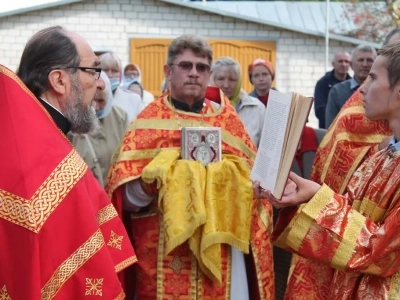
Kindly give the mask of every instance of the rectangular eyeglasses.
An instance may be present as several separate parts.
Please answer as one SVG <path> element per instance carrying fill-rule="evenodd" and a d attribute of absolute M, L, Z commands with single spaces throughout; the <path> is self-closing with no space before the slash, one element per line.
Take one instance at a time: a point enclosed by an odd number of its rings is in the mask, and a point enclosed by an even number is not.
<path fill-rule="evenodd" d="M 100 77 L 100 75 L 102 70 L 101 68 L 91 67 L 84 67 L 77 66 L 73 67 L 67 67 L 64 69 L 78 69 L 85 72 L 92 74 L 95 78 L 97 81 Z"/>

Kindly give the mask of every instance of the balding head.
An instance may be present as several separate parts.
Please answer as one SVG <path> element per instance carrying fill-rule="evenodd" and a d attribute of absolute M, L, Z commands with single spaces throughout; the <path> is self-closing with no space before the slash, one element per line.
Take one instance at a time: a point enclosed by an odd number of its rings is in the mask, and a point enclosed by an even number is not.
<path fill-rule="evenodd" d="M 345 77 L 348 72 L 350 64 L 350 54 L 347 52 L 342 52 L 342 51 L 336 53 L 332 62 L 332 66 L 333 66 L 335 74 L 338 77 Z"/>

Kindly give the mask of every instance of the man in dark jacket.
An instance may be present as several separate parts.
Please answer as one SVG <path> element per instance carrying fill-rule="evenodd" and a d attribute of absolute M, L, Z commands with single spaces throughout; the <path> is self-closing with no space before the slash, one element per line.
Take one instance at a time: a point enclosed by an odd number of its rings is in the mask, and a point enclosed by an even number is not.
<path fill-rule="evenodd" d="M 325 128 L 325 113 L 329 91 L 335 85 L 345 80 L 350 79 L 348 72 L 350 64 L 350 54 L 346 52 L 337 52 L 334 57 L 332 62 L 333 70 L 326 73 L 323 77 L 319 79 L 316 85 L 314 95 L 314 104 L 315 114 L 319 121 L 319 128 Z"/>
<path fill-rule="evenodd" d="M 375 49 L 368 45 L 362 43 L 352 50 L 350 65 L 354 72 L 354 77 L 336 85 L 329 91 L 325 114 L 325 128 L 329 128 L 329 127 L 344 104 L 365 80 L 368 76 L 372 65 L 376 57 L 376 53 Z"/>

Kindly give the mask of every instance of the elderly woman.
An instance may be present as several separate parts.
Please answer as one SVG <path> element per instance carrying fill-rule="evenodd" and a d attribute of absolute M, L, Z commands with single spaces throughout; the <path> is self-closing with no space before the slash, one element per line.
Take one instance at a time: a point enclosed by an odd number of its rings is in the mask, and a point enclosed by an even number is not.
<path fill-rule="evenodd" d="M 112 155 L 119 144 L 129 124 L 127 113 L 122 109 L 113 105 L 113 98 L 111 84 L 106 74 L 102 71 L 100 80 L 104 80 L 105 84 L 104 90 L 98 92 L 95 97 L 94 101 L 96 113 L 100 126 L 96 132 L 88 134 L 77 134 L 69 133 L 68 137 L 78 152 L 82 157 L 92 171 L 94 175 L 103 187 L 105 186 L 108 171 Z"/>
<path fill-rule="evenodd" d="M 111 52 L 102 54 L 99 58 L 100 62 L 99 68 L 100 66 L 109 78 L 111 85 L 111 89 L 114 99 L 114 105 L 119 107 L 125 110 L 128 115 L 128 118 L 130 122 L 135 119 L 144 107 L 142 100 L 137 94 L 131 92 L 121 88 L 122 66 L 119 58 L 114 54 L 114 53 Z"/>
<path fill-rule="evenodd" d="M 240 118 L 244 124 L 252 140 L 257 147 L 259 144 L 264 120 L 265 106 L 258 100 L 248 95 L 245 91 L 241 89 L 242 77 L 240 66 L 237 61 L 230 57 L 222 57 L 215 61 L 212 67 L 211 84 L 221 89 L 229 99 L 231 103 L 235 108 Z"/>

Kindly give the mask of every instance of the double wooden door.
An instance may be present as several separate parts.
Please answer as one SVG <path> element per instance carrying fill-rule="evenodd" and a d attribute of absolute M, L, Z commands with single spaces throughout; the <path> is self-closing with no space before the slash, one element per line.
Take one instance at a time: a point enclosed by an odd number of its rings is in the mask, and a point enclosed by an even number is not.
<path fill-rule="evenodd" d="M 164 78 L 163 67 L 166 63 L 167 51 L 169 45 L 172 39 L 136 38 L 130 39 L 130 61 L 138 65 L 142 72 L 142 86 L 156 96 L 160 95 L 162 81 Z M 252 86 L 248 79 L 248 66 L 255 58 L 263 58 L 269 60 L 275 65 L 276 61 L 276 45 L 274 41 L 231 40 L 225 40 L 209 39 L 208 41 L 213 49 L 213 55 L 215 60 L 222 56 L 230 56 L 237 60 L 241 66 L 243 77 L 242 87 L 248 92 L 252 91 Z"/>

